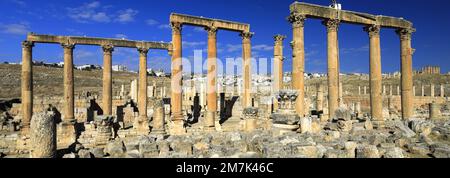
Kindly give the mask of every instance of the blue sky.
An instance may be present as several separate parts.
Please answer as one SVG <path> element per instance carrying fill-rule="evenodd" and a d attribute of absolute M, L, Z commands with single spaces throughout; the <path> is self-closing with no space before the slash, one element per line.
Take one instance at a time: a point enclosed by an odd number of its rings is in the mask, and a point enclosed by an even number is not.
<path fill-rule="evenodd" d="M 251 30 L 256 33 L 252 39 L 253 57 L 270 59 L 273 55 L 273 35 L 278 34 L 287 35 L 284 54 L 287 58 L 284 64 L 284 71 L 291 71 L 292 58 L 289 43 L 292 39 L 292 33 L 291 26 L 286 20 L 292 0 L 134 0 L 86 0 L 28 0 L 0 0 L 0 61 L 18 62 L 21 58 L 21 43 L 26 37 L 26 32 L 34 32 L 40 34 L 45 34 L 125 38 L 135 40 L 158 41 L 171 42 L 171 30 L 169 26 L 169 14 L 174 12 L 242 22 L 251 24 Z M 396 0 L 339 0 L 343 5 L 343 9 L 397 17 L 403 17 L 413 22 L 417 32 L 413 34 L 413 47 L 417 49 L 413 59 L 414 68 L 419 68 L 426 65 L 440 65 L 444 73 L 450 70 L 450 13 L 450 0 Z M 369 68 L 368 34 L 362 30 L 362 26 L 343 24 L 340 28 L 339 35 L 341 67 L 341 72 L 368 72 Z M 306 72 L 326 72 L 326 30 L 319 20 L 313 19 L 307 19 L 305 29 L 306 65 Z M 382 29 L 381 36 L 382 60 L 382 72 L 392 72 L 400 69 L 400 45 L 399 38 L 392 29 Z M 207 38 L 206 32 L 200 28 L 185 26 L 183 30 L 183 56 L 191 59 L 196 48 L 205 51 Z M 218 31 L 218 58 L 237 57 L 241 56 L 241 39 L 236 32 Z M 89 46 L 77 46 L 75 50 L 75 64 L 102 64 L 102 53 L 99 47 Z M 59 45 L 51 44 L 37 44 L 34 50 L 34 59 L 50 62 L 58 62 L 62 60 L 62 50 Z M 138 52 L 134 49 L 117 48 L 114 53 L 113 64 L 119 64 L 126 65 L 135 70 L 138 64 Z M 152 50 L 148 56 L 148 68 L 170 70 L 170 57 L 166 51 Z M 322 5 L 328 5 L 330 0 L 303 0 L 307 2 Z M 207 58 L 205 52 L 202 58 Z"/>

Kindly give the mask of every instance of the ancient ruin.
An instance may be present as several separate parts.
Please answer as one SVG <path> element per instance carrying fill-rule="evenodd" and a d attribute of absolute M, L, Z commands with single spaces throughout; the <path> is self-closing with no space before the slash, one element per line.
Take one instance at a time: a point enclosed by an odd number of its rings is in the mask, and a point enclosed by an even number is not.
<path fill-rule="evenodd" d="M 252 74 L 252 52 L 250 24 L 175 13 L 170 14 L 172 41 L 168 43 L 107 38 L 45 35 L 29 33 L 22 45 L 21 84 L 21 100 L 1 103 L 6 108 L 0 117 L 0 157 L 53 158 L 217 158 L 416 158 L 423 157 L 450 158 L 450 147 L 447 143 L 450 136 L 450 106 L 447 83 L 430 81 L 427 75 L 442 75 L 439 67 L 427 67 L 421 72 L 413 73 L 413 59 L 412 34 L 415 30 L 412 22 L 401 18 L 370 14 L 299 2 L 295 2 L 290 5 L 287 19 L 292 27 L 292 73 L 290 82 L 285 82 L 283 68 L 286 64 L 283 47 L 287 36 L 280 34 L 273 35 L 273 73 L 266 78 Z M 343 76 L 340 71 L 339 26 L 342 22 L 361 26 L 368 36 L 370 73 L 356 76 Z M 47 96 L 35 95 L 39 76 L 33 72 L 40 66 L 33 66 L 33 47 L 42 43 L 61 45 L 63 52 L 63 96 Z M 305 62 L 305 22 L 308 18 L 321 20 L 326 32 L 327 42 L 327 75 L 311 78 L 305 77 Z M 204 28 L 207 35 L 207 67 L 206 79 L 193 74 L 186 75 L 183 66 L 183 37 L 182 28 L 186 25 Z M 103 54 L 103 69 L 95 80 L 101 83 L 101 90 L 89 89 L 76 92 L 75 80 L 82 80 L 74 66 L 75 46 L 84 45 L 101 47 Z M 219 30 L 237 32 L 242 38 L 242 75 L 218 76 L 218 47 L 217 36 Z M 396 29 L 400 43 L 400 75 L 382 74 L 380 32 L 383 28 Z M 123 74 L 126 82 L 113 82 L 113 55 L 116 48 L 133 48 L 139 55 L 139 69 L 137 75 Z M 149 76 L 147 62 L 153 59 L 146 57 L 150 49 L 168 51 L 171 67 L 171 77 Z M 262 81 L 270 81 L 270 85 L 259 85 Z M 95 71 L 89 71 L 88 75 L 95 75 Z"/>

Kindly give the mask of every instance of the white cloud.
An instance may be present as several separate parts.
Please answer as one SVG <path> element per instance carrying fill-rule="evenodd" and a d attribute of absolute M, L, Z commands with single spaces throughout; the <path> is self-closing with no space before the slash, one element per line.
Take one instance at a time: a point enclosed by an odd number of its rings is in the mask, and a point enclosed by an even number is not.
<path fill-rule="evenodd" d="M 340 50 L 342 54 L 347 54 L 354 53 L 365 52 L 369 51 L 369 44 L 359 47 L 355 48 L 343 48 Z"/>
<path fill-rule="evenodd" d="M 157 27 L 160 29 L 169 29 L 172 27 L 168 24 L 162 24 Z"/>
<path fill-rule="evenodd" d="M 183 46 L 188 48 L 202 46 L 206 46 L 206 42 L 200 41 L 202 42 L 192 42 L 184 41 L 182 42 Z"/>
<path fill-rule="evenodd" d="M 90 51 L 84 50 L 77 50 L 75 54 L 74 52 L 74 57 L 77 59 L 83 60 L 90 59 L 96 56 L 96 54 Z"/>
<path fill-rule="evenodd" d="M 100 13 L 95 14 L 92 16 L 92 20 L 96 21 L 97 22 L 110 22 L 110 17 L 107 16 L 106 13 L 102 12 L 98 12 Z"/>
<path fill-rule="evenodd" d="M 159 22 L 153 19 L 148 19 L 147 21 L 146 19 L 146 24 L 150 26 L 157 25 Z"/>
<path fill-rule="evenodd" d="M 127 39 L 129 37 L 127 35 L 121 34 L 117 34 L 116 33 L 115 38 L 123 39 Z"/>
<path fill-rule="evenodd" d="M 27 5 L 24 1 L 20 0 L 9 0 L 10 2 L 16 4 L 20 6 L 26 6 Z"/>
<path fill-rule="evenodd" d="M 125 23 L 134 21 L 136 15 L 137 15 L 138 11 L 133 9 L 129 9 L 121 10 L 115 12 L 111 10 L 112 5 L 103 5 L 98 1 L 94 1 L 89 3 L 85 3 L 78 7 L 71 7 L 67 8 L 67 15 L 72 19 L 80 23 L 99 22 L 104 23 L 108 23 L 113 21 L 121 23 Z"/>
<path fill-rule="evenodd" d="M 269 51 L 273 50 L 273 46 L 266 45 L 262 44 L 264 45 L 256 45 L 252 47 L 253 50 L 264 51 Z"/>
<path fill-rule="evenodd" d="M 29 25 L 25 23 L 18 23 L 14 24 L 5 24 L 7 25 L 0 24 L 0 32 L 8 34 L 17 35 L 24 35 L 30 32 L 29 27 Z"/>
<path fill-rule="evenodd" d="M 226 46 L 227 50 L 225 51 L 229 52 L 233 52 L 240 51 L 242 49 L 242 45 L 240 44 L 235 45 L 231 44 L 227 44 Z"/>
<path fill-rule="evenodd" d="M 138 11 L 136 10 L 131 9 L 127 9 L 123 11 L 119 11 L 119 14 L 116 20 L 117 21 L 121 23 L 125 23 L 134 21 L 134 17 L 138 14 Z"/>
<path fill-rule="evenodd" d="M 194 31 L 199 32 L 205 32 L 205 29 L 201 27 L 196 27 L 195 26 Z"/>

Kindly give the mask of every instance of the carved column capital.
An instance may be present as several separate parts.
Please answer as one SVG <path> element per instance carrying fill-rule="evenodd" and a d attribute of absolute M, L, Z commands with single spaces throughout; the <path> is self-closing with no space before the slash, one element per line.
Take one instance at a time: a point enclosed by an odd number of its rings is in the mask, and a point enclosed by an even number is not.
<path fill-rule="evenodd" d="M 114 50 L 114 46 L 111 44 L 105 44 L 107 45 L 102 45 L 103 52 L 106 53 L 112 53 Z"/>
<path fill-rule="evenodd" d="M 274 36 L 275 44 L 281 44 L 281 43 L 285 38 L 286 40 L 286 36 L 282 35 L 278 35 L 280 34 Z"/>
<path fill-rule="evenodd" d="M 178 22 L 171 22 L 171 27 L 174 34 L 181 34 L 182 30 L 182 23 Z"/>
<path fill-rule="evenodd" d="M 250 32 L 243 32 L 239 35 L 241 36 L 243 40 L 250 40 L 252 37 L 254 33 Z"/>
<path fill-rule="evenodd" d="M 370 37 L 379 36 L 381 30 L 381 26 L 379 25 L 369 25 L 371 26 L 367 26 L 363 28 L 364 30 L 364 31 L 368 32 L 369 36 Z"/>
<path fill-rule="evenodd" d="M 141 47 L 137 47 L 138 52 L 142 55 L 147 55 L 148 51 L 149 53 L 149 48 Z"/>
<path fill-rule="evenodd" d="M 22 43 L 22 47 L 25 48 L 30 48 L 34 47 L 34 42 L 28 41 L 23 41 Z"/>
<path fill-rule="evenodd" d="M 306 15 L 297 13 L 298 12 L 293 12 L 287 19 L 293 26 L 295 28 L 300 27 L 304 27 L 304 23 L 306 19 Z"/>
<path fill-rule="evenodd" d="M 205 29 L 208 33 L 208 36 L 212 36 L 215 37 L 217 33 L 218 28 L 213 26 L 207 26 L 209 27 L 205 27 Z"/>
<path fill-rule="evenodd" d="M 339 27 L 340 21 L 339 19 L 329 19 L 325 20 L 321 23 L 327 27 L 327 31 L 330 32 L 337 32 Z"/>
<path fill-rule="evenodd" d="M 75 44 L 73 43 L 68 42 L 64 43 L 61 43 L 61 46 L 65 49 L 73 50 L 75 48 Z"/>
<path fill-rule="evenodd" d="M 413 32 L 414 34 L 415 30 L 416 29 L 410 28 L 406 28 L 404 29 L 400 29 L 396 30 L 396 33 L 401 37 L 399 38 L 403 41 L 404 40 L 411 40 L 411 36 Z"/>

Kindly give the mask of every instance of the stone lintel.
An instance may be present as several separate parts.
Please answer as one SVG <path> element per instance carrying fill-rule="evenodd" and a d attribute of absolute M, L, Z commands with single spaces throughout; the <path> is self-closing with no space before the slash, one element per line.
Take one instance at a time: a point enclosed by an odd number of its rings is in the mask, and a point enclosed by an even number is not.
<path fill-rule="evenodd" d="M 391 28 L 409 29 L 413 27 L 413 25 L 411 22 L 401 18 L 370 14 L 343 10 L 337 10 L 329 7 L 300 2 L 295 2 L 290 5 L 290 13 L 296 13 L 304 15 L 308 18 L 329 19 L 339 19 L 341 22 L 353 24 L 368 25 L 372 25 L 377 24 L 382 27 Z"/>
<path fill-rule="evenodd" d="M 251 25 L 242 23 L 223 20 L 217 19 L 208 18 L 182 14 L 172 13 L 170 16 L 170 22 L 174 23 L 175 22 L 190 25 L 206 27 L 213 26 L 219 29 L 242 32 L 250 32 L 250 26 Z"/>
<path fill-rule="evenodd" d="M 133 48 L 142 47 L 150 49 L 156 49 L 171 50 L 172 48 L 171 43 L 159 42 L 135 41 L 131 40 L 113 39 L 105 38 L 89 37 L 67 36 L 44 35 L 29 33 L 27 36 L 27 41 L 38 43 L 65 43 L 69 42 L 73 44 L 82 45 L 94 45 L 98 46 L 107 45 L 111 45 L 115 47 L 120 47 Z"/>

